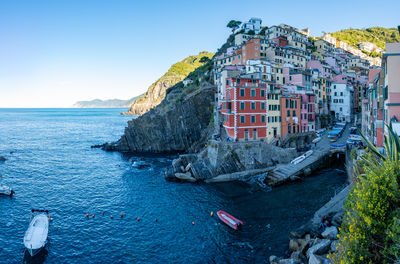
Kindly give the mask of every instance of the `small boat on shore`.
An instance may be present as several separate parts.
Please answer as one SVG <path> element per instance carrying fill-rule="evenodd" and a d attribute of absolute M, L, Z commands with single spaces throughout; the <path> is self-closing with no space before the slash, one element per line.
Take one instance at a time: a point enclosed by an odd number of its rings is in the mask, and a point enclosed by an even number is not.
<path fill-rule="evenodd" d="M 0 195 L 4 195 L 11 196 L 15 193 L 11 188 L 11 187 L 4 185 L 0 184 Z"/>
<path fill-rule="evenodd" d="M 32 219 L 24 237 L 24 245 L 27 250 L 31 256 L 34 256 L 42 250 L 45 246 L 47 242 L 49 222 L 49 219 L 47 213 L 49 212 L 46 210 L 40 210 L 32 209 L 32 214 L 35 212 L 44 212 L 37 215 Z"/>
<path fill-rule="evenodd" d="M 222 221 L 227 225 L 233 229 L 236 230 L 241 227 L 244 223 L 238 219 L 227 213 L 221 210 L 217 212 L 217 214 L 221 221 Z"/>

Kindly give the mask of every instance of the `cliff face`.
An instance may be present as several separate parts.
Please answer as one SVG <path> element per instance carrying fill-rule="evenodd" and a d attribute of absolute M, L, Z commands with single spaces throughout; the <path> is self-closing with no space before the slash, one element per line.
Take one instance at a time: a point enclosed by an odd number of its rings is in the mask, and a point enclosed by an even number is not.
<path fill-rule="evenodd" d="M 103 149 L 108 150 L 135 152 L 146 152 L 161 153 L 184 152 L 204 145 L 209 135 L 209 131 L 208 127 L 212 116 L 212 107 L 216 90 L 215 86 L 208 85 L 200 88 L 184 96 L 179 97 L 173 96 L 167 99 L 160 105 L 156 108 L 139 117 L 128 122 L 124 135 L 116 143 L 107 143 L 103 145 Z"/>
<path fill-rule="evenodd" d="M 166 90 L 169 88 L 182 81 L 186 78 L 191 78 L 187 76 L 208 61 L 215 54 L 207 52 L 200 52 L 199 54 L 194 56 L 190 56 L 179 62 L 172 65 L 168 71 L 160 78 L 148 88 L 147 92 L 138 98 L 130 105 L 130 110 L 126 113 L 122 114 L 137 115 L 141 115 L 147 112 L 158 105 L 163 101 L 166 96 Z"/>
<path fill-rule="evenodd" d="M 146 93 L 131 103 L 129 107 L 130 108 L 128 112 L 122 114 L 137 115 L 141 115 L 147 112 L 151 109 L 160 104 L 163 99 L 165 98 L 166 94 L 166 90 L 170 87 L 174 85 L 178 82 L 183 80 L 184 76 L 177 76 L 173 77 L 167 77 L 161 78 L 149 87 Z"/>

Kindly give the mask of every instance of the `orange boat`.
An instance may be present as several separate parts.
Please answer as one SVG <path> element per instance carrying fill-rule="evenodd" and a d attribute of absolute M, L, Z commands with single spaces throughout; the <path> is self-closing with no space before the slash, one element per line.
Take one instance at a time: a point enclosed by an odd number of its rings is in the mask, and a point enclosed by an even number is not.
<path fill-rule="evenodd" d="M 236 230 L 241 227 L 244 223 L 238 219 L 227 213 L 221 210 L 217 212 L 217 214 L 221 221 L 222 221 L 227 225 L 233 229 Z"/>

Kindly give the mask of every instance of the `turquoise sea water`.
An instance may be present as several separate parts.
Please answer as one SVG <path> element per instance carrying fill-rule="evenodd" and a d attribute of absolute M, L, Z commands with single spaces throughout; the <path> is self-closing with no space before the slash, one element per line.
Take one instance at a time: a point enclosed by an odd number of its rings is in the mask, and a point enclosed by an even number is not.
<path fill-rule="evenodd" d="M 12 186 L 17 194 L 12 198 L 0 197 L 0 263 L 222 263 L 267 263 L 270 254 L 283 255 L 287 249 L 289 232 L 305 223 L 321 205 L 331 198 L 335 190 L 344 184 L 346 176 L 334 169 L 323 171 L 317 175 L 300 182 L 275 188 L 270 191 L 252 192 L 244 183 L 234 183 L 213 185 L 197 184 L 184 184 L 165 181 L 161 172 L 171 163 L 173 157 L 164 155 L 146 155 L 142 156 L 108 152 L 89 148 L 93 145 L 117 140 L 122 134 L 127 121 L 132 117 L 119 115 L 124 109 L 0 109 L 0 154 L 8 159 L 0 165 L 0 172 L 3 176 L 3 183 Z M 49 242 L 44 252 L 32 259 L 25 252 L 22 240 L 30 219 L 31 208 L 49 209 L 52 219 L 49 231 Z M 222 224 L 216 217 L 210 217 L 210 211 L 224 210 L 241 219 L 245 224 L 242 231 L 235 231 Z M 143 158 L 152 166 L 141 170 L 133 167 L 132 161 Z M 95 214 L 95 218 L 85 218 L 86 213 Z M 121 212 L 125 214 L 124 218 L 119 217 Z M 142 218 L 138 222 L 136 216 Z"/>

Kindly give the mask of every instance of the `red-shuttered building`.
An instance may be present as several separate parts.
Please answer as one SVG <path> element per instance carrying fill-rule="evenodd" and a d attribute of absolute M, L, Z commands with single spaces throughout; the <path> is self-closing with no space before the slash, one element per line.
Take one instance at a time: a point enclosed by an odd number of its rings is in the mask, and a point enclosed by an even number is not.
<path fill-rule="evenodd" d="M 280 99 L 281 119 L 281 137 L 285 137 L 287 135 L 301 132 L 301 99 L 299 94 L 283 94 Z"/>
<path fill-rule="evenodd" d="M 225 100 L 222 106 L 221 112 L 224 118 L 223 125 L 230 138 L 237 140 L 265 140 L 267 137 L 267 116 L 268 112 L 267 97 L 267 83 L 263 82 L 259 80 L 243 78 L 228 78 L 226 81 L 226 89 Z"/>

